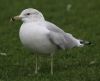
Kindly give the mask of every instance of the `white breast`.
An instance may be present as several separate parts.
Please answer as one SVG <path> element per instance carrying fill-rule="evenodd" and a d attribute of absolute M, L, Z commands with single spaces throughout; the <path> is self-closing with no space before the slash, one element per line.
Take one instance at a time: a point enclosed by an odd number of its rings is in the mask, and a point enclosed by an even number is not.
<path fill-rule="evenodd" d="M 30 49 L 34 52 L 45 53 L 51 53 L 55 51 L 56 47 L 56 46 L 51 43 L 47 36 L 48 32 L 49 34 L 49 30 L 47 30 L 43 24 L 39 25 L 41 24 L 33 23 L 25 23 L 21 26 L 19 34 L 20 38 L 21 41 L 24 46 Z"/>

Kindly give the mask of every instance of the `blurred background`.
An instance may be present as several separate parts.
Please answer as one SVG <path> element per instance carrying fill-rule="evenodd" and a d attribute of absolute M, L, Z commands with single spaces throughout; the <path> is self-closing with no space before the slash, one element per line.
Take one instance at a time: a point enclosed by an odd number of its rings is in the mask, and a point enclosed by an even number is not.
<path fill-rule="evenodd" d="M 100 0 L 0 0 L 0 50 L 0 81 L 52 81 L 100 81 L 100 31 Z M 19 29 L 22 22 L 19 21 L 11 23 L 9 22 L 10 18 L 21 13 L 22 10 L 27 8 L 34 8 L 42 12 L 46 20 L 50 21 L 54 23 L 65 31 L 69 33 L 72 33 L 75 37 L 80 38 L 91 41 L 94 45 L 84 47 L 82 48 L 75 48 L 57 53 L 54 58 L 54 74 L 55 75 L 51 76 L 49 71 L 50 69 L 50 58 L 48 57 L 42 57 L 40 64 L 40 68 L 38 76 L 34 74 L 34 70 L 35 60 L 34 55 L 24 48 L 20 42 L 19 37 Z"/>

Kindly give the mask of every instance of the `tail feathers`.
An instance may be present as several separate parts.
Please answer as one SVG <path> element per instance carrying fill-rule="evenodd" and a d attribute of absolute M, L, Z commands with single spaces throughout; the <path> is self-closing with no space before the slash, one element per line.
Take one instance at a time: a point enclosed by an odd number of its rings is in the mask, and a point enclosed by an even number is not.
<path fill-rule="evenodd" d="M 92 43 L 88 41 L 80 40 L 80 44 L 87 45 L 91 45 Z"/>

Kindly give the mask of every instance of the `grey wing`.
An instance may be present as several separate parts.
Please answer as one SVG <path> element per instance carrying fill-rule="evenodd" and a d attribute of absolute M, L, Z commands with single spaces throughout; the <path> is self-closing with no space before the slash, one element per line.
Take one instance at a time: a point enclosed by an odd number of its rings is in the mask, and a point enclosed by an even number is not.
<path fill-rule="evenodd" d="M 46 27 L 51 31 L 61 33 L 65 33 L 65 32 L 54 24 L 50 22 L 46 21 Z"/>
<path fill-rule="evenodd" d="M 66 48 L 67 42 L 62 34 L 50 31 L 48 35 L 49 40 L 58 47 L 64 49 Z"/>
<path fill-rule="evenodd" d="M 80 45 L 80 44 L 79 40 L 74 37 L 70 34 L 69 33 L 65 33 L 62 29 L 59 28 L 55 25 L 49 22 L 46 22 L 46 26 L 47 28 L 50 32 L 48 35 L 49 38 L 52 43 L 58 46 L 63 49 L 68 48 L 70 48 Z"/>

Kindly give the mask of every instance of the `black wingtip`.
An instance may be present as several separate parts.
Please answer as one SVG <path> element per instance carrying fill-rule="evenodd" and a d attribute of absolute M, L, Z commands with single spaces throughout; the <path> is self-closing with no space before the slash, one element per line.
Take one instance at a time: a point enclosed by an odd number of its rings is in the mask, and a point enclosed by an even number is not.
<path fill-rule="evenodd" d="M 88 41 L 81 40 L 80 43 L 86 45 L 92 45 L 92 42 Z"/>
<path fill-rule="evenodd" d="M 88 42 L 87 45 L 92 45 L 92 43 L 90 42 Z"/>

